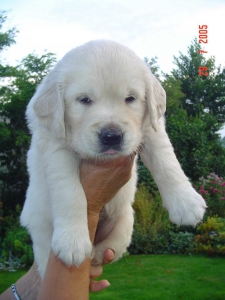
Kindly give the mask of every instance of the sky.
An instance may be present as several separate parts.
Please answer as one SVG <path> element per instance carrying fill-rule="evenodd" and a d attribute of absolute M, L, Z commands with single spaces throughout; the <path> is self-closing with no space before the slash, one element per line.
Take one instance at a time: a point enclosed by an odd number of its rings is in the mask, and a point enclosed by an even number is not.
<path fill-rule="evenodd" d="M 175 67 L 173 63 L 173 56 L 179 56 L 179 51 L 185 54 L 192 40 L 199 35 L 199 25 L 208 25 L 208 43 L 203 48 L 208 52 L 205 57 L 216 56 L 216 63 L 225 66 L 224 44 L 225 12 L 225 0 L 219 0 L 126 0 L 4 0 L 0 0 L 0 9 L 7 12 L 8 21 L 4 29 L 16 26 L 19 31 L 16 38 L 16 43 L 1 54 L 1 59 L 11 64 L 17 64 L 30 53 L 35 52 L 40 55 L 45 51 L 56 53 L 58 60 L 73 48 L 94 39 L 106 39 L 116 41 L 134 50 L 140 58 L 158 56 L 158 64 L 163 72 L 169 73 Z M 225 129 L 221 135 L 225 136 Z"/>

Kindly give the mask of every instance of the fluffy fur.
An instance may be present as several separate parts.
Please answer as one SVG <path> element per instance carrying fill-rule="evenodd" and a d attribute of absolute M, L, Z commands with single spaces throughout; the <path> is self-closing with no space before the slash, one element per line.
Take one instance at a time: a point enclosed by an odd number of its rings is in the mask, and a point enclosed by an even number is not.
<path fill-rule="evenodd" d="M 136 187 L 136 164 L 134 164 L 131 179 L 104 208 L 98 230 L 94 250 L 89 239 L 87 223 L 87 205 L 85 195 L 79 179 L 79 165 L 80 159 L 113 159 L 119 155 L 128 156 L 135 151 L 139 152 L 144 163 L 151 172 L 162 196 L 163 204 L 169 212 L 171 221 L 177 224 L 195 225 L 202 220 L 206 207 L 205 202 L 202 198 L 192 187 L 182 170 L 176 158 L 171 144 L 165 130 L 163 115 L 166 107 L 166 98 L 165 91 L 146 65 L 132 51 L 121 45 L 110 41 L 92 41 L 69 52 L 42 81 L 28 106 L 26 115 L 32 135 L 31 147 L 28 153 L 28 168 L 30 176 L 30 182 L 24 207 L 21 216 L 21 224 L 29 230 L 32 238 L 35 257 L 42 278 L 44 275 L 50 248 L 68 265 L 79 265 L 94 252 L 93 263 L 101 264 L 104 251 L 108 248 L 115 250 L 115 260 L 121 257 L 130 243 L 133 227 L 133 212 L 132 208 Z M 121 140 L 111 145 L 105 145 L 101 138 L 101 132 L 115 130 L 121 133 Z"/>

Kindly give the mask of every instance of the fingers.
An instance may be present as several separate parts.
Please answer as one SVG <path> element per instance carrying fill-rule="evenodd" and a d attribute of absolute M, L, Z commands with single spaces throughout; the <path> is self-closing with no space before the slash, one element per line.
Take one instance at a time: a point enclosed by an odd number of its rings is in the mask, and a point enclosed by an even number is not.
<path fill-rule="evenodd" d="M 110 284 L 107 280 L 103 280 L 97 281 L 90 280 L 90 283 L 89 288 L 90 292 L 98 292 L 103 290 L 109 286 L 110 286 Z M 95 278 L 99 277 L 102 273 L 103 269 L 102 270 L 102 266 L 92 266 L 91 264 L 90 271 L 90 278 Z M 112 262 L 114 258 L 114 251 L 111 249 L 107 249 L 104 254 L 103 265 Z"/>
<path fill-rule="evenodd" d="M 102 280 L 97 282 L 95 281 L 90 281 L 90 283 L 89 288 L 90 292 L 98 292 L 103 290 L 109 286 L 110 286 L 110 283 L 106 280 Z"/>
<path fill-rule="evenodd" d="M 102 266 L 98 265 L 91 265 L 90 268 L 90 278 L 96 278 L 100 276 L 101 276 L 102 272 L 103 271 Z"/>
<path fill-rule="evenodd" d="M 111 249 L 107 249 L 104 254 L 103 265 L 108 264 L 112 262 L 114 258 L 114 251 Z"/>
<path fill-rule="evenodd" d="M 99 277 L 102 273 L 103 269 L 102 270 L 102 266 L 98 265 L 91 265 L 90 270 L 90 278 L 95 278 Z M 107 249 L 104 254 L 104 257 L 102 265 L 108 264 L 112 262 L 114 258 L 114 251 L 111 249 Z"/>

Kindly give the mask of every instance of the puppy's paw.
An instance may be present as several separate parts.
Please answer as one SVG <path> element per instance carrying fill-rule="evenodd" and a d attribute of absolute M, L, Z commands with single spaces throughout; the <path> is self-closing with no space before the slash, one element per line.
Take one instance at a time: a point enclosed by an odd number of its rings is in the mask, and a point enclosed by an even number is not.
<path fill-rule="evenodd" d="M 73 265 L 80 266 L 83 261 L 88 257 L 91 257 L 92 245 L 89 238 L 89 234 L 87 228 L 77 228 L 74 230 L 69 230 L 56 229 L 53 234 L 52 241 L 52 249 L 55 255 L 57 255 L 65 264 L 69 266 Z"/>
<path fill-rule="evenodd" d="M 195 226 L 202 221 L 205 211 L 207 207 L 205 202 L 203 198 L 191 187 L 184 187 L 184 189 L 180 189 L 176 194 L 172 195 L 168 193 L 164 203 L 165 208 L 169 211 L 170 220 L 174 223 L 178 225 L 190 225 Z"/>

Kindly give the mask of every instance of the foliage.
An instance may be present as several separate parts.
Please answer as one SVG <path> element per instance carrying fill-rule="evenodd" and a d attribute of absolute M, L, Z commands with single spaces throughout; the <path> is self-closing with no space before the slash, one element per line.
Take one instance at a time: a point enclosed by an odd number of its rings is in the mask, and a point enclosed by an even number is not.
<path fill-rule="evenodd" d="M 163 74 L 164 78 L 164 80 L 162 83 L 162 85 L 164 89 L 166 92 L 167 101 L 167 105 L 166 116 L 172 116 L 175 110 L 176 111 L 181 108 L 181 103 L 184 98 L 185 98 L 185 94 L 182 92 L 181 87 L 181 81 L 176 79 L 172 76 L 167 74 Z"/>
<path fill-rule="evenodd" d="M 201 49 L 198 43 L 194 40 L 188 50 L 187 56 L 181 53 L 178 58 L 174 58 L 177 68 L 173 70 L 171 75 L 162 72 L 164 79 L 161 83 L 165 90 L 167 95 L 166 127 L 177 157 L 186 175 L 193 181 L 197 181 L 201 176 L 205 176 L 211 172 L 215 172 L 221 176 L 225 176 L 225 150 L 221 142 L 220 136 L 217 132 L 221 128 L 224 116 L 225 88 L 221 82 L 224 82 L 224 70 L 215 66 L 215 58 L 212 58 L 208 61 L 205 60 L 203 55 L 197 53 Z M 159 68 L 157 64 L 157 57 L 150 59 L 144 59 L 154 73 L 159 79 Z M 198 76 L 198 67 L 203 63 L 209 67 L 211 74 L 208 78 Z M 143 182 L 148 185 L 147 178 L 148 174 L 142 166 L 140 169 L 141 176 L 139 183 Z M 210 91 L 210 94 L 205 95 L 205 90 Z M 214 102 L 218 103 L 213 105 Z"/>
<path fill-rule="evenodd" d="M 14 42 L 15 44 L 15 37 L 17 32 L 18 34 L 18 30 L 14 27 L 4 32 L 2 32 L 2 29 L 4 24 L 7 20 L 7 16 L 4 14 L 7 12 L 0 10 L 0 52 L 2 51 L 13 44 Z"/>
<path fill-rule="evenodd" d="M 174 64 L 178 67 L 172 71 L 173 77 L 181 82 L 182 92 L 186 95 L 182 102 L 182 106 L 188 113 L 190 115 L 199 117 L 205 111 L 206 111 L 216 118 L 217 122 L 220 126 L 224 123 L 225 119 L 225 68 L 221 69 L 221 66 L 217 67 L 215 64 L 215 56 L 208 59 L 205 58 L 204 54 L 199 54 L 199 50 L 201 50 L 201 46 L 195 38 L 189 47 L 186 55 L 180 53 L 180 57 L 174 57 Z M 209 71 L 209 76 L 198 76 L 198 69 L 201 66 L 207 66 Z"/>
<path fill-rule="evenodd" d="M 225 218 L 208 217 L 207 220 L 198 227 L 197 230 L 200 233 L 195 236 L 196 248 L 196 252 L 206 253 L 206 254 L 210 256 L 217 255 L 225 255 Z"/>
<path fill-rule="evenodd" d="M 225 137 L 223 137 L 222 142 L 223 147 L 225 147 Z"/>
<path fill-rule="evenodd" d="M 225 84 L 225 71 L 215 65 L 215 57 L 205 61 L 205 57 L 197 52 L 202 48 L 195 39 L 190 46 L 186 55 L 181 53 L 178 58 L 174 57 L 174 62 L 177 68 L 172 71 L 172 75 L 164 74 L 165 79 L 162 84 L 166 91 L 167 95 L 167 104 L 166 121 L 167 131 L 173 145 L 176 154 L 186 174 L 192 181 L 196 181 L 200 176 L 205 176 L 211 172 L 216 172 L 220 176 L 224 176 L 225 164 L 225 151 L 222 145 L 218 131 L 221 127 L 225 119 Z M 198 66 L 205 65 L 209 67 L 210 75 L 206 77 L 202 76 L 198 76 Z"/>
<path fill-rule="evenodd" d="M 164 209 L 162 205 L 162 201 L 159 193 L 155 193 L 154 195 L 150 194 L 146 187 L 143 185 L 141 185 L 136 193 L 135 201 L 133 205 L 135 212 L 135 218 L 136 222 L 140 225 L 140 229 L 142 233 L 146 233 L 149 231 L 149 227 L 151 227 L 153 231 L 154 235 L 158 232 L 163 231 L 170 223 L 168 216 L 168 212 Z"/>
<path fill-rule="evenodd" d="M 177 157 L 186 175 L 193 181 L 197 181 L 201 176 L 205 176 L 211 172 L 216 171 L 222 176 L 224 174 L 225 166 L 225 150 L 222 146 L 218 134 L 214 133 L 212 137 L 213 123 L 212 117 L 206 113 L 200 118 L 189 116 L 184 109 L 175 110 L 170 116 L 166 118 L 166 127 Z"/>
<path fill-rule="evenodd" d="M 150 194 L 147 188 L 143 185 L 141 185 L 136 194 L 135 202 L 133 206 L 135 211 L 135 219 L 134 230 L 132 238 L 132 242 L 128 250 L 132 254 L 148 254 L 155 253 L 153 254 L 166 253 L 189 253 L 193 252 L 195 246 L 194 239 L 194 232 L 187 232 L 187 227 L 180 228 L 180 229 L 169 221 L 168 212 L 163 208 L 160 196 L 157 192 L 153 195 Z"/>
<path fill-rule="evenodd" d="M 138 186 L 143 185 L 147 188 L 150 193 L 154 193 L 154 192 L 158 191 L 158 189 L 156 183 L 155 183 L 153 178 L 150 172 L 145 166 L 141 160 L 139 156 L 138 158 Z"/>
<path fill-rule="evenodd" d="M 161 199 L 158 193 L 155 194 L 154 197 L 150 194 L 147 188 L 142 184 L 137 191 L 134 205 L 133 205 L 135 212 L 135 219 L 134 230 L 132 238 L 132 242 L 130 246 L 128 251 L 133 254 L 142 253 L 163 253 L 168 247 L 168 239 L 164 237 L 168 233 L 171 226 L 168 217 L 167 211 L 163 208 L 161 203 Z"/>
<path fill-rule="evenodd" d="M 156 56 L 150 59 L 146 57 L 145 56 L 144 60 L 147 65 L 151 70 L 151 71 L 158 79 L 159 81 L 160 76 L 159 72 L 160 70 L 158 64 L 157 66 L 157 61 L 158 57 Z"/>
<path fill-rule="evenodd" d="M 170 253 L 184 254 L 189 253 L 189 254 L 194 253 L 195 246 L 194 233 L 185 231 L 186 232 L 181 231 L 175 232 L 177 231 L 170 231 L 170 245 L 168 251 Z"/>
<path fill-rule="evenodd" d="M 208 205 L 207 211 L 207 215 L 212 217 L 213 216 L 217 215 L 218 217 L 225 218 L 225 179 L 222 177 L 220 177 L 214 173 L 210 173 L 206 178 L 202 177 L 200 179 L 197 185 L 195 186 L 198 191 L 206 201 L 207 207 Z"/>
<path fill-rule="evenodd" d="M 32 97 L 37 86 L 54 65 L 56 61 L 55 55 L 51 53 L 45 53 L 40 57 L 33 53 L 24 58 L 18 66 L 14 67 L 0 65 L 0 151 L 0 160 L 1 164 L 0 173 L 0 190 L 1 198 L 5 212 L 15 207 L 18 203 L 22 205 L 25 198 L 25 193 L 28 183 L 28 178 L 26 164 L 26 155 L 30 142 L 30 138 L 25 119 L 25 112 L 27 104 Z M 0 33 L 0 41 L 4 43 L 5 47 L 10 45 L 13 41 L 16 31 L 15 27 L 6 33 Z M 2 16 L 0 20 L 1 25 L 1 20 L 5 21 L 6 17 Z M 6 38 L 1 40 L 1 34 Z"/>
<path fill-rule="evenodd" d="M 19 221 L 19 217 L 21 210 L 20 206 L 18 204 L 16 207 L 16 211 L 8 216 L 1 218 L 0 225 L 1 236 L 0 241 L 0 260 L 2 264 L 7 264 L 11 267 L 17 265 L 19 266 L 24 265 L 31 265 L 33 262 L 33 254 L 30 237 L 25 229 L 26 228 L 21 227 Z"/>

